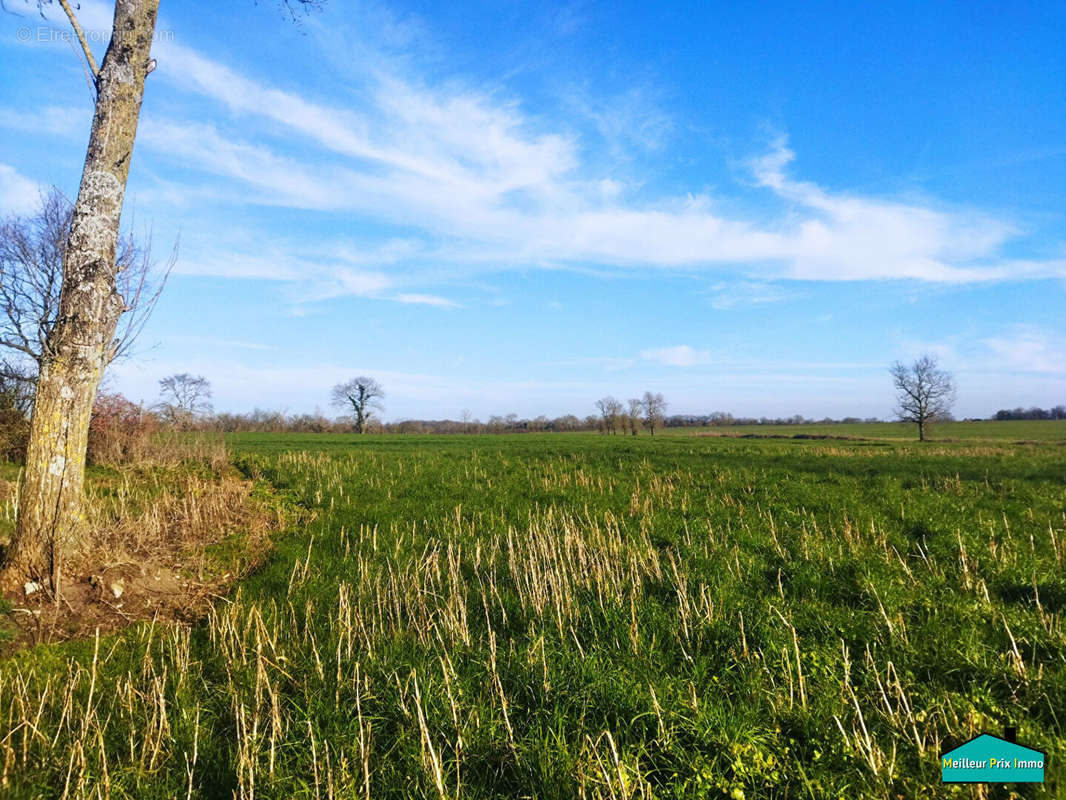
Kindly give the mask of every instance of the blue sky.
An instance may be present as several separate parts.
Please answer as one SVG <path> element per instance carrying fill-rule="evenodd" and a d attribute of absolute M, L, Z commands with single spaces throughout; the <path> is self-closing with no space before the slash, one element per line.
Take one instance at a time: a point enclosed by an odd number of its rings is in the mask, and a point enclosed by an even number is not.
<path fill-rule="evenodd" d="M 192 4 L 163 1 L 125 209 L 165 254 L 180 232 L 180 258 L 135 356 L 111 368 L 111 384 L 135 400 L 155 401 L 158 379 L 176 372 L 201 373 L 213 382 L 216 409 L 326 410 L 331 385 L 355 374 L 375 375 L 386 388 L 386 418 L 591 413 L 597 397 L 661 391 L 679 414 L 725 410 L 744 415 L 888 416 L 893 404 L 887 365 L 931 351 L 957 376 L 959 416 L 987 416 L 1002 407 L 1066 403 L 1066 8 L 1060 3 L 517 3 L 370 3 L 333 1 L 295 26 L 271 3 Z M 76 193 L 92 108 L 83 68 L 56 10 L 46 20 L 15 0 L 0 18 L 0 212 L 29 211 L 43 185 Z M 111 14 L 106 3 L 83 0 L 79 15 L 102 58 Z"/>

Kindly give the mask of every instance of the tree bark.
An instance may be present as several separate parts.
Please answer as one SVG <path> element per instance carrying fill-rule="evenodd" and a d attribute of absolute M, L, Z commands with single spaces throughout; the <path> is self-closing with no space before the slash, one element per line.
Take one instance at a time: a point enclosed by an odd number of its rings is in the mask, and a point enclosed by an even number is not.
<path fill-rule="evenodd" d="M 76 547 L 83 523 L 82 496 L 88 429 L 92 407 L 103 370 L 114 356 L 114 333 L 126 303 L 116 287 L 116 251 L 122 207 L 138 122 L 159 0 L 116 0 L 112 38 L 96 79 L 97 98 L 85 163 L 64 260 L 59 319 L 46 342 L 35 399 L 27 457 L 20 488 L 18 516 L 13 540 L 5 555 L 6 576 L 20 579 L 49 580 L 57 593 L 62 562 Z"/>

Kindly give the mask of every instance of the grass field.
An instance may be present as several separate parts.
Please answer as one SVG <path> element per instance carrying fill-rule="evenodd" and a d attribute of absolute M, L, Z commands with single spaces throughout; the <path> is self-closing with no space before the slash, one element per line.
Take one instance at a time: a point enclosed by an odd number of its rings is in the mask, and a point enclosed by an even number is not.
<path fill-rule="evenodd" d="M 659 433 L 667 435 L 704 435 L 711 434 L 747 437 L 772 436 L 825 436 L 879 439 L 912 440 L 917 438 L 916 426 L 910 423 L 882 422 L 878 423 L 845 423 L 823 424 L 720 426 L 704 428 L 671 428 Z M 929 427 L 928 435 L 932 441 L 958 440 L 990 440 L 1044 442 L 1049 441 L 1066 442 L 1066 422 L 1059 420 L 1035 420 L 1031 421 L 975 421 L 938 423 Z"/>
<path fill-rule="evenodd" d="M 1017 726 L 1019 741 L 1048 752 L 1048 786 L 1014 786 L 1018 797 L 1061 796 L 1066 755 L 1066 451 L 1062 423 L 988 423 L 990 432 L 924 444 L 865 434 L 862 441 L 560 435 L 419 437 L 246 435 L 231 440 L 239 467 L 305 509 L 302 524 L 279 539 L 267 564 L 196 626 L 142 625 L 96 640 L 29 649 L 0 664 L 0 792 L 4 797 L 271 798 L 530 797 L 553 798 L 877 798 L 1011 796 L 1007 789 L 939 785 L 938 753 L 981 732 Z"/>

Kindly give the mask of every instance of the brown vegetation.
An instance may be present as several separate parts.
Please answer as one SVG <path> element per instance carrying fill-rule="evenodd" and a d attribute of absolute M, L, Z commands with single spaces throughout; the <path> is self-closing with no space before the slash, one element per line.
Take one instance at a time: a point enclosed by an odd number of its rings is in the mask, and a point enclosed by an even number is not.
<path fill-rule="evenodd" d="M 255 492 L 255 484 L 235 472 L 220 439 L 156 433 L 153 416 L 118 395 L 101 396 L 90 435 L 90 456 L 94 464 L 108 466 L 105 473 L 90 476 L 85 505 L 87 519 L 73 547 L 59 595 L 45 582 L 29 581 L 8 591 L 16 637 L 4 649 L 89 635 L 96 629 L 108 631 L 145 619 L 188 619 L 198 617 L 227 586 L 258 564 L 268 549 L 270 533 L 284 521 L 280 507 Z M 9 520 L 18 512 L 17 485 L 0 481 L 0 501 Z"/>

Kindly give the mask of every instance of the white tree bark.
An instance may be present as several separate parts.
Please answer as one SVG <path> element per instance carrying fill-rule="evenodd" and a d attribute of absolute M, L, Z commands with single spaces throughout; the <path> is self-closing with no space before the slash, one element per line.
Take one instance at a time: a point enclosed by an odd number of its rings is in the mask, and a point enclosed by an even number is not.
<path fill-rule="evenodd" d="M 14 538 L 5 555 L 7 576 L 20 580 L 49 578 L 57 592 L 62 561 L 75 550 L 82 524 L 82 494 L 88 430 L 91 411 L 102 372 L 113 355 L 115 329 L 126 304 L 116 286 L 116 253 L 120 219 L 160 0 L 116 0 L 112 38 L 96 78 L 97 98 L 89 145 L 65 255 L 59 319 L 46 343 L 36 395 L 26 465 L 21 484 L 18 516 Z"/>

